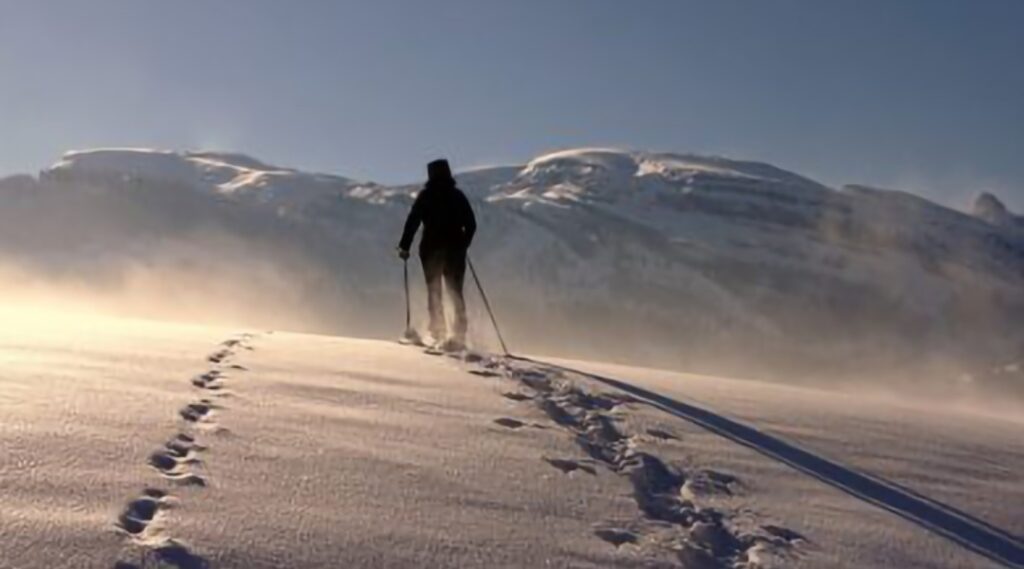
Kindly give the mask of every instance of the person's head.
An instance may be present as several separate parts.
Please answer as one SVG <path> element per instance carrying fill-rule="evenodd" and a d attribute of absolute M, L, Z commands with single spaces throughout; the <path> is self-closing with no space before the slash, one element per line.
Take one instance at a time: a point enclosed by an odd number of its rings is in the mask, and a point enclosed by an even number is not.
<path fill-rule="evenodd" d="M 441 187 L 454 185 L 454 179 L 452 175 L 448 161 L 445 159 L 438 159 L 429 162 L 427 166 L 428 178 L 427 183 L 428 185 Z"/>

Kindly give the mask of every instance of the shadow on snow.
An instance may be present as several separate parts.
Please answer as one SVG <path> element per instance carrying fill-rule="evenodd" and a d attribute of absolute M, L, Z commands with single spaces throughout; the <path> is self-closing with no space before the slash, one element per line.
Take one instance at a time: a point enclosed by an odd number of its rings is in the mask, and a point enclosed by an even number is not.
<path fill-rule="evenodd" d="M 850 495 L 893 513 L 957 544 L 1010 568 L 1024 568 L 1024 547 L 1018 538 L 973 516 L 879 477 L 861 472 L 712 411 L 676 400 L 622 381 L 550 363 L 512 355 L 511 358 L 582 376 L 627 393 L 652 406 L 788 465 Z"/>

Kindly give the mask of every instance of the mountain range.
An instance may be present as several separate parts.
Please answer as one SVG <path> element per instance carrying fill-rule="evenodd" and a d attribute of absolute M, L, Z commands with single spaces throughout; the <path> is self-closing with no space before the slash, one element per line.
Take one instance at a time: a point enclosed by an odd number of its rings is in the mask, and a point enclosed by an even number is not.
<path fill-rule="evenodd" d="M 456 177 L 474 205 L 481 229 L 470 254 L 513 350 L 625 361 L 655 366 L 739 375 L 837 381 L 846 376 L 883 375 L 913 382 L 919 370 L 939 371 L 949 377 L 1020 358 L 1024 341 L 1024 221 L 989 193 L 980 194 L 971 212 L 958 211 L 906 192 L 853 185 L 834 188 L 768 164 L 697 155 L 600 149 L 575 149 L 544 155 L 523 164 L 463 171 Z M 73 289 L 91 302 L 149 315 L 189 318 L 226 317 L 250 323 L 376 337 L 394 337 L 402 328 L 401 267 L 394 253 L 403 219 L 419 185 L 388 185 L 278 167 L 235 153 L 101 149 L 71 152 L 37 175 L 0 179 L 0 246 L 10 296 L 29 290 Z M 494 346 L 493 336 L 479 302 L 471 295 L 475 343 Z M 412 302 L 417 319 L 423 318 L 423 298 L 416 280 Z"/>

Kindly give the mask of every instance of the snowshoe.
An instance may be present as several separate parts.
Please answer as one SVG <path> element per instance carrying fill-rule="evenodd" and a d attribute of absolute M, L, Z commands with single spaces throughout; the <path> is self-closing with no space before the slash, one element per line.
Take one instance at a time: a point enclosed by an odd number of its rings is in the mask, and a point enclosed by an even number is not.
<path fill-rule="evenodd" d="M 446 353 L 457 353 L 466 351 L 466 346 L 464 342 L 455 338 L 449 338 L 437 346 L 438 349 Z"/>
<path fill-rule="evenodd" d="M 439 345 L 429 345 L 425 347 L 424 352 L 425 354 L 437 356 L 444 355 L 446 352 L 440 349 Z"/>
<path fill-rule="evenodd" d="M 416 330 L 412 328 L 408 328 L 399 340 L 399 343 L 403 345 L 424 346 L 426 345 L 422 338 Z"/>

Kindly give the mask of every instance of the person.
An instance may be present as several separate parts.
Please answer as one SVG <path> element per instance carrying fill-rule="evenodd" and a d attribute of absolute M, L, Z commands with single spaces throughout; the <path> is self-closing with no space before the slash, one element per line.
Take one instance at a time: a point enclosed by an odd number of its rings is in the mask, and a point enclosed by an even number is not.
<path fill-rule="evenodd" d="M 466 196 L 456 185 L 447 160 L 438 158 L 427 165 L 428 180 L 417 196 L 408 215 L 398 249 L 400 258 L 407 260 L 414 237 L 421 223 L 423 227 L 419 252 L 428 291 L 429 332 L 435 344 L 445 350 L 457 350 L 465 347 L 467 328 L 466 308 L 463 291 L 468 249 L 472 242 L 477 228 L 474 212 Z M 454 313 L 454 319 L 450 335 L 446 337 L 447 331 L 443 295 L 445 287 Z"/>

